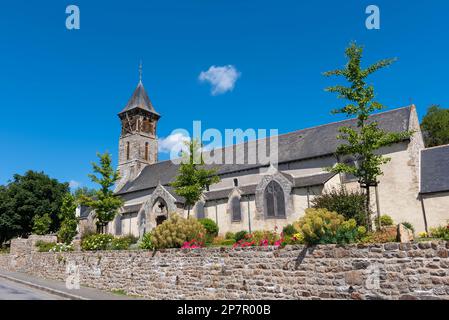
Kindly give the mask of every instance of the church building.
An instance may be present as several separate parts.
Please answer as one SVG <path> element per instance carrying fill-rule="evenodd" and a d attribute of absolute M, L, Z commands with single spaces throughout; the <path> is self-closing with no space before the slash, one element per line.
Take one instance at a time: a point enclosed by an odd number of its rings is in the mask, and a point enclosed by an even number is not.
<path fill-rule="evenodd" d="M 242 231 L 273 230 L 298 220 L 311 205 L 313 197 L 343 184 L 349 189 L 359 189 L 358 181 L 349 175 L 329 173 L 323 169 L 341 162 L 356 164 L 356 158 L 336 156 L 336 148 L 341 141 L 337 139 L 339 127 L 356 125 L 354 118 L 284 134 L 277 136 L 278 150 L 278 164 L 226 164 L 215 166 L 221 182 L 210 186 L 189 213 L 198 218 L 207 217 L 217 222 L 221 233 Z M 117 235 L 132 234 L 139 237 L 156 227 L 176 212 L 187 218 L 187 210 L 183 198 L 177 195 L 170 185 L 178 173 L 179 166 L 170 160 L 158 162 L 158 149 L 157 126 L 162 116 L 154 109 L 141 80 L 127 104 L 118 115 L 121 125 L 121 132 L 119 140 L 118 169 L 122 177 L 116 188 L 116 192 L 124 201 L 124 205 L 114 220 L 108 226 L 108 232 Z M 415 106 L 414 105 L 371 115 L 370 120 L 377 121 L 382 129 L 393 132 L 408 130 L 415 131 L 412 137 L 380 150 L 383 155 L 391 158 L 390 162 L 383 166 L 384 175 L 380 177 L 378 186 L 372 189 L 371 195 L 373 212 L 390 215 L 395 223 L 410 222 L 417 232 L 426 231 L 431 227 L 441 225 L 449 219 L 449 146 L 425 149 Z M 82 207 L 80 229 L 94 225 L 95 214 Z M 244 142 L 245 154 L 256 152 L 256 141 Z M 230 146 L 215 151 L 222 152 L 227 148 L 235 150 L 236 146 Z"/>

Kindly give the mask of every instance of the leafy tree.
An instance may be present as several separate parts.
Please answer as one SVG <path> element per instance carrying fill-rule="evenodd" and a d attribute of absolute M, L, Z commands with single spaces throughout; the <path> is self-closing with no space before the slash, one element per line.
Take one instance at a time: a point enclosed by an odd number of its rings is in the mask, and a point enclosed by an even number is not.
<path fill-rule="evenodd" d="M 422 128 L 426 147 L 432 147 L 442 145 L 449 144 L 449 109 L 444 109 L 437 105 L 433 105 L 428 108 L 427 114 L 424 117 L 421 124 L 421 130 Z"/>
<path fill-rule="evenodd" d="M 77 202 L 85 196 L 88 197 L 95 197 L 96 193 L 96 191 L 97 190 L 86 187 L 79 187 L 81 188 L 77 188 L 73 193 L 73 195 L 75 199 Z"/>
<path fill-rule="evenodd" d="M 204 162 L 201 153 L 200 145 L 196 141 L 192 140 L 191 142 L 187 142 L 188 151 L 183 153 L 183 160 L 179 168 L 179 172 L 174 182 L 171 183 L 177 194 L 185 199 L 185 204 L 188 209 L 188 216 L 190 216 L 190 209 L 200 198 L 204 191 L 204 189 L 214 183 L 219 182 L 220 178 L 216 175 L 216 171 L 212 169 L 209 170 L 204 168 Z"/>
<path fill-rule="evenodd" d="M 64 198 L 62 204 L 59 215 L 59 217 L 61 220 L 61 226 L 58 232 L 58 237 L 61 242 L 68 244 L 70 244 L 77 233 L 78 220 L 76 216 L 76 211 L 77 205 L 75 197 L 71 194 L 67 193 Z"/>
<path fill-rule="evenodd" d="M 6 186 L 0 186 L 0 244 L 14 237 L 19 236 L 25 237 L 32 232 L 33 224 L 33 219 L 35 216 L 42 217 L 45 213 L 50 217 L 51 223 L 48 232 L 56 232 L 59 228 L 60 222 L 58 216 L 63 196 L 69 191 L 69 187 L 68 183 L 61 183 L 42 172 L 28 171 L 23 175 L 15 174 L 12 181 Z"/>
<path fill-rule="evenodd" d="M 33 218 L 33 226 L 32 230 L 34 234 L 41 235 L 45 235 L 49 233 L 50 228 L 52 221 L 48 213 L 46 213 L 41 216 L 37 215 L 36 214 Z"/>
<path fill-rule="evenodd" d="M 116 182 L 120 179 L 119 172 L 112 168 L 111 162 L 112 162 L 110 154 L 106 152 L 103 154 L 97 154 L 100 164 L 92 163 L 94 174 L 89 174 L 89 176 L 93 182 L 100 185 L 100 189 L 96 191 L 95 196 L 90 196 L 82 195 L 80 202 L 94 210 L 97 220 L 97 228 L 99 232 L 104 233 L 106 225 L 114 219 L 119 209 L 123 204 L 122 199 L 114 194 L 112 188 Z"/>
<path fill-rule="evenodd" d="M 373 73 L 392 64 L 396 59 L 385 59 L 377 62 L 365 69 L 361 67 L 363 48 L 352 42 L 345 52 L 348 59 L 347 65 L 342 69 L 325 72 L 324 76 L 335 76 L 344 77 L 350 86 L 338 85 L 326 88 L 326 91 L 338 94 L 338 98 L 349 100 L 349 104 L 332 112 L 344 114 L 349 117 L 356 116 L 357 120 L 357 127 L 340 127 L 338 138 L 347 142 L 337 146 L 337 155 L 354 155 L 357 160 L 355 166 L 343 163 L 339 163 L 328 170 L 338 173 L 349 173 L 357 177 L 361 188 L 366 189 L 366 225 L 371 231 L 370 198 L 370 188 L 378 184 L 378 177 L 383 174 L 380 166 L 389 162 L 390 158 L 383 156 L 376 151 L 381 148 L 403 140 L 410 137 L 413 132 L 387 132 L 379 128 L 377 122 L 368 120 L 369 115 L 374 112 L 385 108 L 381 103 L 374 101 L 375 95 L 373 86 L 366 83 L 366 78 Z"/>

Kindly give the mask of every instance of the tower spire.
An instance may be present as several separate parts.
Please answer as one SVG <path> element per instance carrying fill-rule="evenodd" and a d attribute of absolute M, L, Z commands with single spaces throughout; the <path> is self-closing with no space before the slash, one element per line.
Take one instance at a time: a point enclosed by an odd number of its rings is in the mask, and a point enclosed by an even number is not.
<path fill-rule="evenodd" d="M 140 60 L 139 69 L 139 83 L 142 83 L 142 75 L 143 71 L 142 60 Z"/>

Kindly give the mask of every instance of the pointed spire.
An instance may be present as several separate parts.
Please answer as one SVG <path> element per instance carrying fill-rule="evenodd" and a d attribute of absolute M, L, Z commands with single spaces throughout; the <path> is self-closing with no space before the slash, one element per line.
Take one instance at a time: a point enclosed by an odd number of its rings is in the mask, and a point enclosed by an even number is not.
<path fill-rule="evenodd" d="M 140 60 L 139 67 L 139 82 L 133 94 L 128 102 L 126 106 L 119 114 L 121 114 L 132 109 L 139 108 L 152 113 L 158 116 L 159 115 L 155 110 L 150 99 L 149 98 L 145 89 L 142 81 L 143 67 L 142 60 Z"/>
<path fill-rule="evenodd" d="M 143 71 L 142 60 L 140 60 L 139 69 L 139 83 L 142 83 L 142 77 Z"/>

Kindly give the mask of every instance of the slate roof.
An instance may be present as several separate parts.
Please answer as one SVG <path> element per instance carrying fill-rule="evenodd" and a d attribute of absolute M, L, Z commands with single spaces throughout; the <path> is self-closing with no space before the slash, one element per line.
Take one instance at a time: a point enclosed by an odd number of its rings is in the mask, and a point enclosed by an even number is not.
<path fill-rule="evenodd" d="M 422 194 L 449 191 L 449 144 L 444 146 L 437 147 L 421 150 L 420 173 L 420 191 Z"/>
<path fill-rule="evenodd" d="M 159 115 L 155 110 L 150 99 L 149 98 L 147 93 L 144 87 L 142 82 L 140 81 L 133 94 L 128 102 L 126 106 L 119 114 L 121 114 L 127 111 L 129 111 L 136 108 L 139 108 L 157 115 Z"/>
<path fill-rule="evenodd" d="M 301 177 L 294 178 L 294 186 L 297 187 L 304 187 L 322 185 L 326 183 L 331 178 L 337 174 L 334 173 L 319 173 L 321 174 L 312 175 Z"/>
<path fill-rule="evenodd" d="M 282 163 L 334 154 L 341 141 L 335 137 L 339 134 L 338 129 L 342 126 L 356 126 L 356 119 L 349 119 L 342 121 L 336 122 L 296 131 L 278 136 L 278 151 L 279 153 L 278 162 Z M 166 185 L 174 179 L 178 171 L 178 165 L 174 164 L 170 161 L 164 161 L 145 167 L 136 179 L 125 184 L 118 194 L 153 188 L 159 181 L 162 185 Z M 409 122 L 412 106 L 410 106 L 372 115 L 369 119 L 378 122 L 380 128 L 390 132 L 401 132 L 409 129 Z M 229 164 L 209 166 L 211 168 L 216 168 L 219 175 L 234 173 L 239 171 L 265 166 L 260 164 L 249 164 L 245 157 L 245 164 Z M 250 141 L 238 146 L 244 146 L 244 154 L 257 153 L 257 141 Z M 232 148 L 236 154 L 236 145 L 228 147 L 214 150 L 224 159 L 224 150 Z"/>
<path fill-rule="evenodd" d="M 204 193 L 207 201 L 208 200 L 209 201 L 214 200 L 227 199 L 229 195 L 234 188 L 230 188 L 226 189 L 216 190 L 206 192 Z M 237 188 L 241 190 L 241 195 L 251 195 L 255 194 L 256 189 L 257 185 L 249 185 L 245 186 L 240 186 Z"/>

